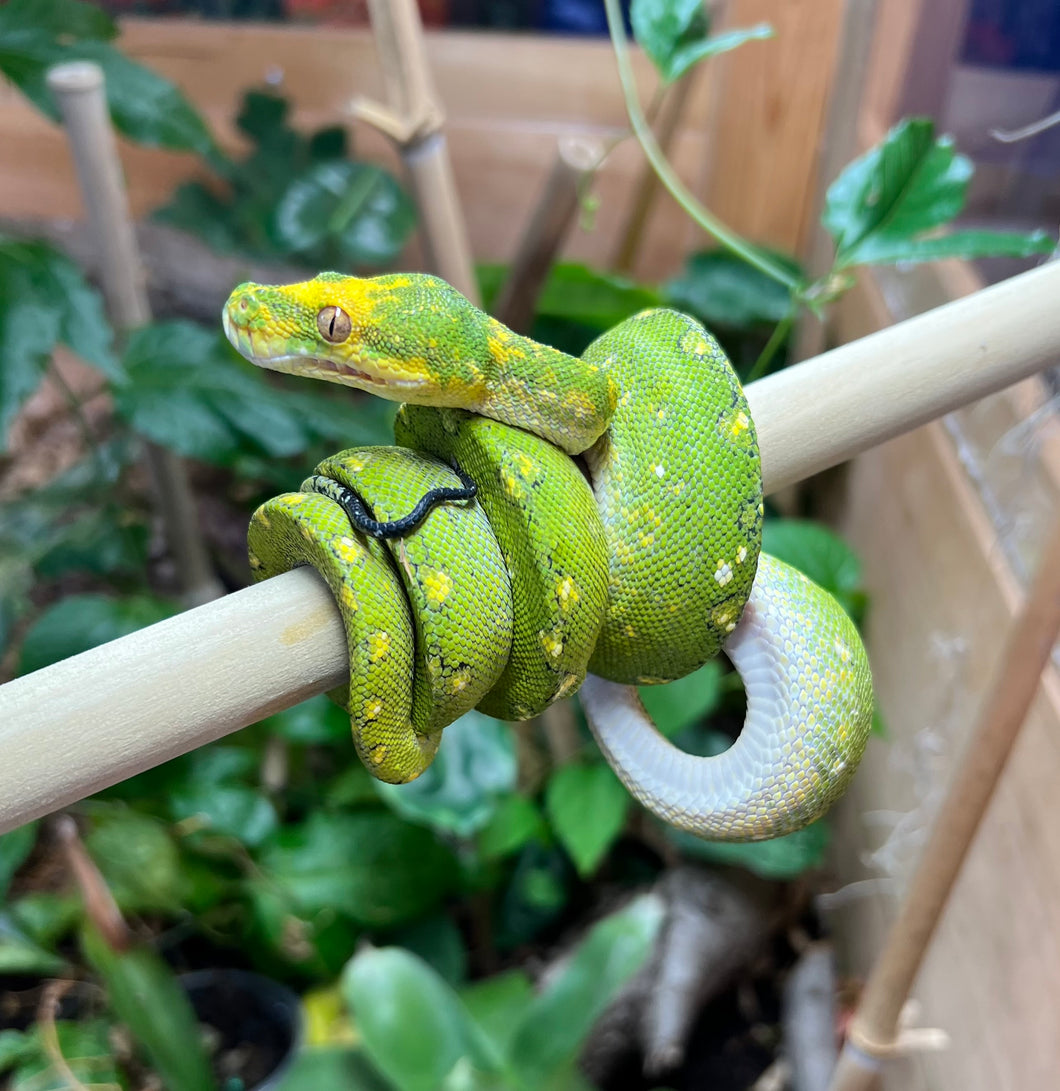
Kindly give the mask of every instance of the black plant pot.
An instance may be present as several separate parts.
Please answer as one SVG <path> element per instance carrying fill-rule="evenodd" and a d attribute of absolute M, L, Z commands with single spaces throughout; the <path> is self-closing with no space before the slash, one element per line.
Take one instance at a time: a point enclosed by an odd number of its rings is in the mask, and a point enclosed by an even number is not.
<path fill-rule="evenodd" d="M 245 1091 L 270 1091 L 276 1087 L 292 1062 L 301 1038 L 301 1009 L 298 997 L 288 988 L 266 977 L 236 969 L 210 969 L 184 974 L 180 979 L 199 1021 L 213 1029 L 216 1034 L 222 1088 L 233 1077 L 241 1078 Z"/>

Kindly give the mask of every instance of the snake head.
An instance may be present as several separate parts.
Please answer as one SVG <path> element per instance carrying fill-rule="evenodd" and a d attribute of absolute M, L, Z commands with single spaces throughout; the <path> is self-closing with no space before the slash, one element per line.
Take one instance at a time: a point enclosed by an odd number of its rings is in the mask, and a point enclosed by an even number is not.
<path fill-rule="evenodd" d="M 447 348 L 457 340 L 454 319 L 458 325 L 464 312 L 474 310 L 469 302 L 439 279 L 422 275 L 394 274 L 367 279 L 323 272 L 311 280 L 296 284 L 273 286 L 243 283 L 232 292 L 221 315 L 226 335 L 239 352 L 257 366 L 357 387 L 393 400 L 466 405 L 466 391 L 456 389 Z"/>

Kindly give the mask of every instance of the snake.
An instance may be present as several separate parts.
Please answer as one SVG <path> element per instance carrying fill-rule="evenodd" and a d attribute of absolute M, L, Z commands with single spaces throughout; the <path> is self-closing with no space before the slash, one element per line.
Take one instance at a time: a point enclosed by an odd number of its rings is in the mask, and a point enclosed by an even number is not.
<path fill-rule="evenodd" d="M 324 460 L 298 490 L 266 501 L 252 516 L 247 536 L 252 577 L 262 580 L 308 564 L 327 582 L 344 624 L 350 680 L 330 694 L 349 711 L 355 750 L 374 777 L 393 783 L 409 782 L 431 765 L 445 726 L 474 708 L 504 720 L 521 722 L 576 692 L 600 750 L 631 794 L 664 822 L 705 839 L 752 842 L 791 833 L 818 819 L 845 790 L 865 749 L 873 713 L 872 673 L 857 628 L 833 597 L 795 568 L 761 551 L 764 502 L 757 432 L 740 382 L 715 338 L 694 318 L 666 307 L 644 310 L 603 333 L 576 357 L 512 331 L 438 277 L 419 272 L 357 277 L 329 272 L 295 285 L 240 284 L 223 307 L 223 330 L 241 355 L 262 368 L 339 383 L 399 403 L 392 446 L 354 447 Z M 665 684 L 690 674 L 723 651 L 745 684 L 747 711 L 741 732 L 725 752 L 707 758 L 682 751 L 656 729 L 638 697 L 638 686 Z"/>

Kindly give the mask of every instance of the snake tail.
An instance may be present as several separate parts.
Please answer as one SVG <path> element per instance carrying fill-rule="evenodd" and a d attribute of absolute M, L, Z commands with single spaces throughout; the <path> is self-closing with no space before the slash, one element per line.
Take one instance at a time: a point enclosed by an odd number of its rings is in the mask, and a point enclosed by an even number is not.
<path fill-rule="evenodd" d="M 590 675 L 579 696 L 595 738 L 622 782 L 643 805 L 668 824 L 706 839 L 725 841 L 763 840 L 790 833 L 821 817 L 846 788 L 864 752 L 871 724 L 872 690 L 864 648 L 853 624 L 828 594 L 786 563 L 763 553 L 754 587 L 740 622 L 724 648 L 744 683 L 748 708 L 740 735 L 727 751 L 712 757 L 692 756 L 680 750 L 657 732 L 634 689 Z"/>

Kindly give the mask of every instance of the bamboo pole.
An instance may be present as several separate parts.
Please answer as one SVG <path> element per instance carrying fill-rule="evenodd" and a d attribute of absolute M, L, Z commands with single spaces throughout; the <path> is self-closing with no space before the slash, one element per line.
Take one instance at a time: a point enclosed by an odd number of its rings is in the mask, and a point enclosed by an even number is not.
<path fill-rule="evenodd" d="M 372 25 L 381 61 L 387 105 L 358 97 L 351 106 L 354 115 L 394 140 L 403 159 L 420 215 L 421 237 L 428 267 L 478 305 L 480 301 L 463 214 L 459 201 L 444 132 L 444 114 L 430 78 L 419 11 L 414 0 L 369 0 Z"/>
<path fill-rule="evenodd" d="M 0 832 L 248 724 L 340 682 L 345 668 L 344 632 L 327 590 L 313 572 L 299 569 L 1 686 L 0 696 Z M 762 445 L 765 488 L 771 492 L 1045 368 L 1060 356 L 1060 262 L 1044 266 L 752 384 L 746 391 Z"/>
<path fill-rule="evenodd" d="M 580 137 L 561 137 L 558 142 L 554 163 L 538 203 L 520 242 L 509 272 L 492 307 L 492 313 L 502 322 L 518 332 L 529 333 L 539 296 L 553 262 L 569 231 L 578 209 L 583 185 L 590 179 L 605 155 L 604 145 L 596 139 Z"/>
<path fill-rule="evenodd" d="M 59 106 L 73 155 L 89 225 L 101 258 L 101 279 L 109 316 L 121 336 L 151 321 L 143 270 L 123 183 L 115 138 L 107 109 L 102 68 L 91 62 L 72 62 L 50 68 L 47 83 Z M 185 603 L 194 605 L 219 597 L 224 591 L 214 574 L 202 535 L 194 500 L 182 461 L 171 452 L 145 439 L 144 448 L 157 508 L 164 526 L 166 540 L 173 553 Z"/>
<path fill-rule="evenodd" d="M 876 1085 L 883 1060 L 902 1051 L 898 1020 L 962 866 L 1031 705 L 1060 630 L 1060 526 L 1058 522 L 1018 615 L 1014 620 L 988 694 L 888 938 L 870 974 L 829 1088 L 833 1091 L 868 1091 Z"/>

